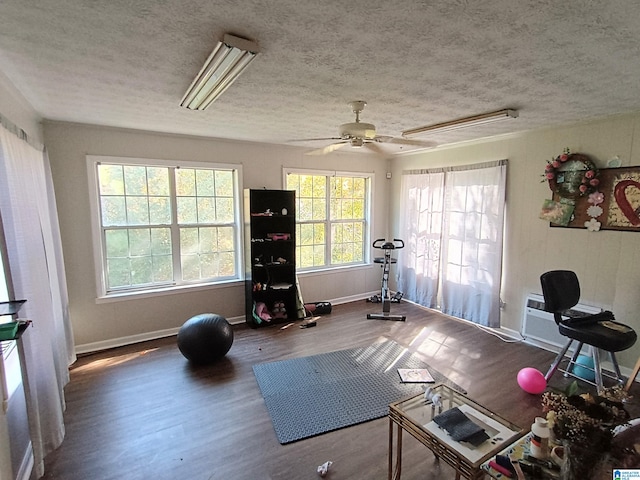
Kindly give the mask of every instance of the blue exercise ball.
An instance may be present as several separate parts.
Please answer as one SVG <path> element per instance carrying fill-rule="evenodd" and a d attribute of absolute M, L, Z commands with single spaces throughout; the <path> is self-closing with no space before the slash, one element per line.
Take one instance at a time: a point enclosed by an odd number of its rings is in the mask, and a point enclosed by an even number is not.
<path fill-rule="evenodd" d="M 225 356 L 230 349 L 232 345 L 234 337 L 232 327 L 225 318 L 219 315 L 210 313 L 203 313 L 195 316 L 186 321 L 180 329 L 178 333 L 177 340 L 178 347 L 184 357 L 194 364 L 209 364 Z"/>
<path fill-rule="evenodd" d="M 591 382 L 595 380 L 594 364 L 592 356 L 579 355 L 572 369 L 572 373 L 578 377 Z"/>

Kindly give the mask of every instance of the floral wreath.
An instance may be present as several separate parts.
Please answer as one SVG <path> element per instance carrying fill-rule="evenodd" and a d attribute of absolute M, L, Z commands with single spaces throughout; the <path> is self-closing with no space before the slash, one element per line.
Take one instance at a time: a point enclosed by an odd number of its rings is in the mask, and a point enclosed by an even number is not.
<path fill-rule="evenodd" d="M 545 169 L 544 178 L 548 181 L 550 189 L 555 192 L 560 193 L 560 189 L 558 185 L 558 176 L 560 167 L 568 161 L 571 160 L 582 162 L 586 167 L 579 188 L 579 195 L 583 196 L 595 190 L 598 186 L 600 182 L 598 178 L 599 172 L 595 165 L 586 155 L 580 154 L 571 154 L 569 148 L 565 148 L 562 154 L 547 162 Z"/>

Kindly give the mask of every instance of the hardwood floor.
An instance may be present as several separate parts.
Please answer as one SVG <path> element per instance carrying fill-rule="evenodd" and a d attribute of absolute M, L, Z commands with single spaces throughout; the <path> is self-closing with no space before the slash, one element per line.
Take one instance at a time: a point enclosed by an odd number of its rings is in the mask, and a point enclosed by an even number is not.
<path fill-rule="evenodd" d="M 387 474 L 388 420 L 384 418 L 286 445 L 278 444 L 252 369 L 253 364 L 369 345 L 381 339 L 391 339 L 420 354 L 426 362 L 466 389 L 470 397 L 517 424 L 528 428 L 540 410 L 540 398 L 523 392 L 516 383 L 517 372 L 527 365 L 545 371 L 553 358 L 552 353 L 521 343 L 507 343 L 476 327 L 403 302 L 392 306 L 393 312 L 407 315 L 407 322 L 367 320 L 366 313 L 379 311 L 380 306 L 362 301 L 333 307 L 332 315 L 322 316 L 315 328 L 301 329 L 296 325 L 284 330 L 276 326 L 254 330 L 243 325 L 234 326 L 235 342 L 225 358 L 212 366 L 193 368 L 180 353 L 173 337 L 84 356 L 72 367 L 70 384 L 66 387 L 66 437 L 61 447 L 47 457 L 45 479 L 84 480 L 139 479 L 226 480 L 247 479 L 302 480 L 319 478 L 315 468 L 328 460 L 333 461 L 327 479 L 385 479 Z M 454 479 L 452 470 L 409 436 L 404 435 L 403 479 Z"/>

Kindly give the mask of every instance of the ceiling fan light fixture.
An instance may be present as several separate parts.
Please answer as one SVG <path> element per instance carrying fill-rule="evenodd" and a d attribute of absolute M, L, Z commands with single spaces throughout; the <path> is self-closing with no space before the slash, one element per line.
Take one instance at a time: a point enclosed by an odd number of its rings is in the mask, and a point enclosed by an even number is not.
<path fill-rule="evenodd" d="M 255 58 L 260 51 L 259 46 L 255 42 L 229 34 L 225 34 L 222 40 L 216 46 L 182 98 L 180 105 L 193 110 L 204 110 L 210 106 L 237 78 Z"/>
<path fill-rule="evenodd" d="M 472 116 L 446 122 L 420 127 L 403 131 L 401 136 L 405 137 L 427 133 L 442 133 L 470 127 L 492 123 L 505 120 L 518 118 L 518 110 L 512 109 L 504 109 L 498 111 Z"/>

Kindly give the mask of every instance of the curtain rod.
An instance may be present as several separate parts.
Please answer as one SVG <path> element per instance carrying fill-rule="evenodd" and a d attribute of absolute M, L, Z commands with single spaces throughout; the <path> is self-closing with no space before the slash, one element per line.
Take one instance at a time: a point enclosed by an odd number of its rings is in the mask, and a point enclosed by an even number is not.
<path fill-rule="evenodd" d="M 451 171 L 462 171 L 480 169 L 486 168 L 507 165 L 509 160 L 505 159 L 504 160 L 500 160 L 474 164 L 442 167 L 436 168 L 424 169 L 406 170 L 401 173 L 404 175 L 415 175 L 424 174 L 441 173 Z"/>
<path fill-rule="evenodd" d="M 44 151 L 44 145 L 38 141 L 32 138 L 22 129 L 12 122 L 6 117 L 0 113 L 0 124 L 6 128 L 9 132 L 14 134 L 20 139 L 24 141 L 36 149 L 40 151 Z"/>

